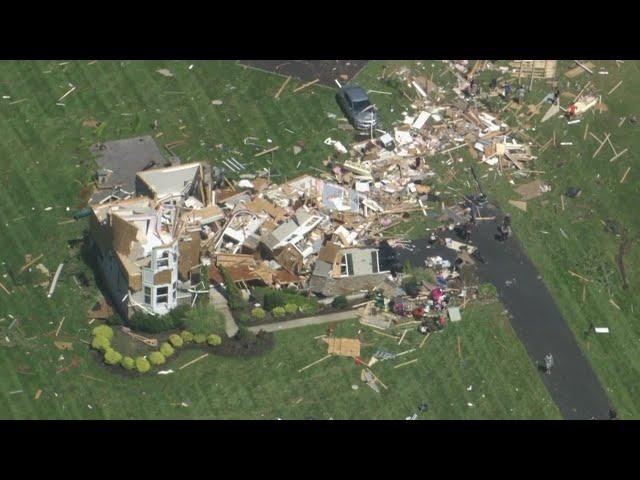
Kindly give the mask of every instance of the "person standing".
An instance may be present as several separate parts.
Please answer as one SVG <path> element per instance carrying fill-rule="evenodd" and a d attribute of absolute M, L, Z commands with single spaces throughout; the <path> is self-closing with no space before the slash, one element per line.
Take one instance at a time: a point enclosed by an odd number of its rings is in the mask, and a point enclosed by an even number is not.
<path fill-rule="evenodd" d="M 545 357 L 545 373 L 549 375 L 551 374 L 551 370 L 554 365 L 554 361 L 553 357 L 551 353 L 548 353 Z"/>
<path fill-rule="evenodd" d="M 504 86 L 504 96 L 505 100 L 508 100 L 512 90 L 512 88 L 509 82 L 506 82 Z"/>
<path fill-rule="evenodd" d="M 524 87 L 520 85 L 517 91 L 518 102 L 521 106 L 524 102 L 525 94 L 526 93 Z"/>

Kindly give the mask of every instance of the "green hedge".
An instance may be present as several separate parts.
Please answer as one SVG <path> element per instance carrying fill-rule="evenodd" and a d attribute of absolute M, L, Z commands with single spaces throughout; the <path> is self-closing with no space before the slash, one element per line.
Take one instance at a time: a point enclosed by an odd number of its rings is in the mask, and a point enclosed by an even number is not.
<path fill-rule="evenodd" d="M 288 303 L 289 304 L 285 304 L 284 308 L 286 312 L 286 313 L 291 314 L 297 313 L 299 311 L 299 307 L 298 306 L 294 304 Z"/>
<path fill-rule="evenodd" d="M 169 342 L 164 342 L 160 347 L 160 351 L 164 356 L 168 358 L 174 354 L 174 349 Z"/>
<path fill-rule="evenodd" d="M 120 364 L 124 369 L 128 370 L 132 370 L 136 367 L 135 362 L 133 358 L 128 356 L 125 356 L 121 359 Z"/>
<path fill-rule="evenodd" d="M 204 334 L 198 334 L 194 335 L 194 342 L 197 344 L 202 344 L 206 342 L 207 336 Z"/>
<path fill-rule="evenodd" d="M 179 348 L 183 346 L 184 342 L 181 336 L 176 334 L 173 334 L 169 336 L 169 341 L 174 348 Z"/>
<path fill-rule="evenodd" d="M 274 316 L 279 317 L 280 317 L 284 316 L 286 312 L 284 308 L 279 306 L 280 307 L 275 307 L 271 312 Z"/>
<path fill-rule="evenodd" d="M 222 340 L 220 336 L 213 334 L 212 334 L 207 337 L 207 343 L 212 346 L 216 346 L 221 344 L 222 342 Z"/>
<path fill-rule="evenodd" d="M 181 337 L 184 343 L 190 343 L 194 341 L 194 335 L 190 332 L 185 330 L 180 333 L 180 337 Z"/>
<path fill-rule="evenodd" d="M 110 342 L 108 338 L 101 335 L 98 335 L 93 338 L 91 345 L 91 347 L 97 350 L 104 352 L 109 348 L 110 348 Z"/>
<path fill-rule="evenodd" d="M 285 301 L 284 294 L 280 292 L 276 291 L 268 291 L 264 296 L 263 301 L 263 305 L 266 310 L 271 311 L 275 308 L 285 306 Z"/>
<path fill-rule="evenodd" d="M 259 307 L 255 307 L 257 308 L 252 309 L 251 314 L 252 317 L 257 320 L 264 320 L 266 314 L 265 310 Z"/>
<path fill-rule="evenodd" d="M 122 359 L 123 358 L 122 354 L 121 354 L 112 348 L 108 348 L 105 353 L 104 356 L 104 362 L 108 365 L 115 365 L 119 363 Z"/>
<path fill-rule="evenodd" d="M 130 327 L 135 330 L 150 333 L 158 333 L 176 329 L 183 328 L 183 322 L 185 317 L 191 309 L 188 305 L 181 305 L 171 310 L 168 314 L 160 316 L 147 314 L 142 311 L 137 311 L 131 316 L 127 322 Z"/>
<path fill-rule="evenodd" d="M 148 360 L 143 357 L 137 357 L 135 360 L 135 364 L 136 370 L 140 373 L 145 373 L 149 371 L 151 367 L 151 366 Z"/>
<path fill-rule="evenodd" d="M 165 356 L 159 351 L 154 351 L 149 354 L 149 361 L 152 365 L 156 366 L 164 364 L 166 360 Z"/>
<path fill-rule="evenodd" d="M 102 336 L 106 338 L 110 341 L 113 339 L 114 333 L 113 329 L 107 325 L 100 325 L 95 327 L 92 331 L 92 335 L 95 336 Z"/>

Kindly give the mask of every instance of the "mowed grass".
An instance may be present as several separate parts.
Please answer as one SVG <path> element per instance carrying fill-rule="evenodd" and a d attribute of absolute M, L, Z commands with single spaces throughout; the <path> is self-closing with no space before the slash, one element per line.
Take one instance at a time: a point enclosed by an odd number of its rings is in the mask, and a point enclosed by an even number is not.
<path fill-rule="evenodd" d="M 270 166 L 279 179 L 292 178 L 314 166 L 322 168 L 322 161 L 334 151 L 322 143 L 327 136 L 348 143 L 352 134 L 342 131 L 327 113 L 339 114 L 332 89 L 314 88 L 295 94 L 290 92 L 302 82 L 293 79 L 278 102 L 273 99 L 284 78 L 242 67 L 232 62 L 43 62 L 0 62 L 0 95 L 12 97 L 0 100 L 0 124 L 4 133 L 0 151 L 0 202 L 0 281 L 12 294 L 0 290 L 0 335 L 10 337 L 11 346 L 0 345 L 0 418 L 263 418 L 316 416 L 326 418 L 404 418 L 425 400 L 431 407 L 432 418 L 557 418 L 557 413 L 517 339 L 499 317 L 499 310 L 465 316 L 464 322 L 429 340 L 418 364 L 387 372 L 387 364 L 375 365 L 390 390 L 378 397 L 363 384 L 357 392 L 350 388 L 360 377 L 351 360 L 333 359 L 298 375 L 297 369 L 324 355 L 325 348 L 310 339 L 325 332 L 319 327 L 277 334 L 277 347 L 265 357 L 248 360 L 211 357 L 174 375 L 126 378 L 106 369 L 81 340 L 89 340 L 86 312 L 100 295 L 94 284 L 82 290 L 72 278 L 79 273 L 92 274 L 68 240 L 81 237 L 87 220 L 63 224 L 82 204 L 78 194 L 94 170 L 86 147 L 98 139 L 109 140 L 145 134 L 155 135 L 159 144 L 183 139 L 187 142 L 174 150 L 184 160 L 206 160 L 215 165 L 231 154 L 251 169 Z M 43 255 L 42 262 L 53 273 L 60 262 L 65 264 L 53 297 L 48 300 L 45 289 L 21 282 L 21 276 L 11 276 L 24 264 L 24 254 Z M 278 153 L 255 158 L 256 150 L 242 141 L 252 135 L 263 148 L 280 145 Z M 73 342 L 73 351 L 60 351 L 53 346 L 54 333 L 64 317 L 58 340 Z M 81 124 L 90 117 L 106 124 L 100 135 Z M 166 367 L 173 369 L 201 353 L 187 352 Z M 460 333 L 465 364 L 457 357 L 456 328 Z M 306 150 L 294 157 L 290 148 L 302 139 Z M 353 337 L 357 327 L 346 324 L 341 334 Z M 69 82 L 78 87 L 57 106 L 56 101 L 69 90 Z M 155 71 L 167 67 L 175 76 L 167 79 Z M 7 329 L 15 317 L 22 332 Z M 494 332 L 505 347 L 493 344 Z M 170 404 L 188 402 L 187 409 Z M 38 401 L 33 399 L 39 388 L 43 391 Z M 375 346 L 385 345 L 380 336 Z M 150 128 L 155 119 L 159 129 Z M 210 104 L 220 98 L 222 105 Z M 59 371 L 73 363 L 76 367 Z"/>
<path fill-rule="evenodd" d="M 422 348 L 393 360 L 376 363 L 371 369 L 389 389 L 376 394 L 360 380 L 360 368 L 351 358 L 334 357 L 300 372 L 301 368 L 326 355 L 327 345 L 314 337 L 327 332 L 323 325 L 278 332 L 274 349 L 263 356 L 250 359 L 234 359 L 210 356 L 182 370 L 177 368 L 202 354 L 201 350 L 184 351 L 162 367 L 176 372 L 165 376 L 152 374 L 138 378 L 127 378 L 108 369 L 80 344 L 75 352 L 82 360 L 78 367 L 57 375 L 52 371 L 60 364 L 50 347 L 51 339 L 36 340 L 27 352 L 17 348 L 3 353 L 2 360 L 5 371 L 25 362 L 34 368 L 34 375 L 9 374 L 3 381 L 3 390 L 23 390 L 23 393 L 0 397 L 0 410 L 5 418 L 116 419 L 277 419 L 331 419 L 402 419 L 415 413 L 420 404 L 427 403 L 429 410 L 421 419 L 520 419 L 559 418 L 559 413 L 510 327 L 498 303 L 468 308 L 463 321 L 432 335 Z M 375 334 L 366 328 L 362 357 L 367 360 L 379 348 L 398 353 L 418 346 L 424 337 L 412 328 L 401 343 Z M 356 320 L 338 324 L 335 335 L 353 338 L 362 327 Z M 392 367 L 415 358 L 419 361 L 396 369 Z M 34 401 L 34 394 L 38 388 L 44 390 L 39 399 Z M 459 335 L 462 357 L 458 355 L 457 342 Z"/>
<path fill-rule="evenodd" d="M 520 179 L 508 173 L 502 176 L 471 159 L 466 149 L 456 151 L 454 157 L 463 157 L 463 163 L 458 166 L 448 185 L 465 191 L 473 191 L 475 187 L 468 166 L 474 165 L 491 200 L 513 216 L 514 229 L 551 291 L 581 348 L 590 361 L 621 418 L 640 418 L 640 325 L 637 320 L 640 307 L 640 243 L 636 243 L 624 259 L 629 285 L 629 290 L 622 290 L 622 279 L 615 261 L 621 238 L 605 231 L 603 221 L 612 219 L 628 230 L 630 238 L 640 235 L 640 216 L 637 211 L 637 201 L 640 190 L 640 165 L 637 160 L 640 143 L 639 126 L 628 122 L 630 115 L 638 115 L 640 104 L 640 63 L 628 60 L 618 68 L 615 61 L 592 61 L 596 66 L 594 75 L 584 73 L 572 80 L 565 77 L 564 72 L 576 65 L 566 61 L 557 62 L 560 92 L 572 92 L 574 96 L 563 95 L 561 104 L 565 107 L 590 81 L 608 109 L 602 112 L 590 109 L 578 124 L 567 125 L 565 119 L 555 118 L 539 123 L 549 104 L 542 105 L 539 113 L 530 120 L 509 109 L 505 110 L 503 118 L 512 128 L 519 125 L 542 146 L 552 139 L 555 131 L 557 145 L 539 154 L 533 169 L 544 172 L 537 176 L 552 185 L 552 191 L 528 203 L 528 212 L 522 212 L 508 203 L 508 199 L 519 200 L 519 195 L 513 191 L 514 187 L 534 178 Z M 450 87 L 455 79 L 451 73 L 445 72 L 440 62 L 424 62 L 416 69 L 415 62 L 400 62 L 393 65 L 411 67 L 433 78 L 438 85 Z M 383 90 L 390 87 L 379 79 L 383 64 L 376 62 L 357 78 L 369 88 Z M 535 105 L 554 89 L 546 82 L 535 79 L 532 92 L 526 94 L 526 103 Z M 608 132 L 617 153 L 629 150 L 611 163 L 614 151 L 608 144 L 593 158 L 599 144 L 588 132 L 603 140 Z M 560 197 L 571 186 L 582 188 L 582 195 L 574 199 L 564 198 L 564 211 Z M 442 172 L 442 158 L 436 157 L 428 163 Z M 593 334 L 593 326 L 610 328 L 610 334 Z M 493 73 L 485 72 L 478 76 L 486 87 Z M 588 278 L 587 282 L 570 275 L 569 270 Z M 624 82 L 612 94 L 608 94 L 620 81 Z M 573 146 L 560 146 L 560 142 L 572 142 Z M 518 81 L 511 80 L 515 92 Z M 609 75 L 600 75 L 597 71 L 607 71 Z M 530 79 L 522 82 L 529 88 Z M 620 181 L 630 167 L 625 180 Z"/>

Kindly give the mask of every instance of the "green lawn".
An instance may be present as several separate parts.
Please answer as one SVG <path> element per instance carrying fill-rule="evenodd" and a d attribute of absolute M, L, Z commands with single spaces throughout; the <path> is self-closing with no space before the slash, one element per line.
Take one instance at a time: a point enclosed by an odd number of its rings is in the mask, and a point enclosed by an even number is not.
<path fill-rule="evenodd" d="M 176 370 L 173 374 L 162 376 L 151 374 L 138 378 L 128 378 L 100 364 L 99 360 L 81 344 L 76 343 L 74 353 L 80 360 L 79 367 L 55 375 L 55 369 L 70 362 L 71 352 L 64 352 L 65 360 L 58 361 L 59 352 L 51 348 L 52 339 L 44 337 L 32 341 L 27 348 L 4 349 L 0 361 L 4 372 L 0 410 L 3 418 L 124 419 L 188 418 L 193 419 L 302 419 L 312 416 L 319 419 L 402 419 L 414 413 L 421 402 L 429 405 L 428 419 L 520 419 L 559 418 L 559 414 L 498 304 L 494 303 L 467 309 L 463 321 L 429 337 L 423 348 L 394 360 L 378 363 L 371 368 L 389 389 L 377 395 L 360 380 L 360 370 L 351 359 L 334 357 L 299 373 L 299 369 L 326 355 L 327 345 L 313 338 L 326 332 L 324 325 L 278 332 L 274 349 L 262 357 L 250 359 L 234 359 L 210 356 L 180 371 L 178 367 L 202 354 L 200 350 L 184 351 L 169 359 L 163 368 Z M 418 346 L 424 337 L 415 330 L 408 332 L 402 345 L 366 330 L 362 357 L 368 360 L 378 347 L 399 353 Z M 361 327 L 355 320 L 337 324 L 336 335 L 353 338 Z M 392 366 L 417 358 L 419 362 L 396 369 Z M 19 374 L 15 368 L 29 365 L 32 374 Z M 41 398 L 34 400 L 36 389 L 43 389 Z M 457 343 L 459 335 L 462 357 L 458 356 Z M 24 392 L 7 395 L 16 389 Z"/>
<path fill-rule="evenodd" d="M 0 125 L 5 133 L 0 150 L 0 174 L 2 178 L 0 221 L 0 281 L 12 294 L 0 290 L 0 336 L 9 335 L 11 343 L 0 342 L 0 418 L 274 418 L 278 416 L 289 418 L 405 418 L 424 400 L 431 406 L 429 418 L 555 418 L 559 417 L 527 356 L 496 305 L 467 312 L 464 321 L 429 340 L 417 363 L 394 371 L 389 363 L 373 366 L 391 390 L 378 396 L 358 381 L 360 374 L 351 360 L 335 358 L 298 375 L 297 369 L 324 355 L 325 349 L 311 338 L 325 332 L 322 327 L 283 332 L 276 336 L 276 347 L 267 356 L 250 360 L 211 357 L 174 375 L 130 379 L 107 370 L 82 341 L 90 337 L 85 313 L 99 296 L 94 284 L 82 290 L 71 276 L 84 273 L 92 277 L 77 248 L 68 247 L 67 240 L 80 238 L 87 222 L 61 224 L 82 204 L 79 193 L 93 171 L 87 147 L 97 139 L 108 140 L 153 133 L 160 145 L 183 138 L 187 142 L 174 150 L 184 160 L 205 160 L 217 164 L 231 154 L 251 168 L 272 166 L 272 173 L 288 179 L 317 167 L 335 151 L 321 142 L 330 136 L 347 144 L 353 134 L 337 128 L 340 113 L 330 89 L 318 86 L 293 95 L 292 90 L 302 82 L 293 80 L 278 102 L 272 98 L 284 78 L 225 62 L 191 62 L 71 62 L 0 62 L 1 94 L 12 98 L 0 100 Z M 60 262 L 65 264 L 54 296 L 48 300 L 46 290 L 25 280 L 29 272 L 13 278 L 27 254 L 44 255 L 41 261 L 53 273 Z M 242 143 L 252 135 L 262 147 L 280 146 L 280 151 L 254 159 L 255 149 Z M 380 94 L 394 111 L 380 114 L 387 123 L 398 118 L 403 101 Z M 75 350 L 62 352 L 53 346 L 53 334 L 64 316 L 59 340 L 72 341 Z M 373 89 L 380 64 L 374 63 L 358 76 Z M 169 362 L 166 368 L 175 368 L 201 353 L 192 350 Z M 106 123 L 98 133 L 81 123 L 90 118 Z M 354 336 L 357 326 L 347 323 L 340 326 L 339 334 Z M 303 152 L 294 157 L 290 148 L 301 139 L 306 143 Z M 369 335 L 377 346 L 395 348 L 380 337 Z M 69 82 L 77 87 L 58 107 L 57 100 L 69 90 Z M 463 362 L 457 356 L 456 335 L 461 337 Z M 166 78 L 155 71 L 167 67 L 175 77 Z M 14 318 L 20 319 L 19 329 L 7 330 Z M 415 343 L 418 334 L 409 333 L 406 343 Z M 78 366 L 56 373 L 74 360 Z M 170 405 L 186 401 L 188 409 Z M 43 389 L 42 397 L 34 401 L 36 390 Z M 155 119 L 160 127 L 155 131 L 150 127 Z M 351 384 L 360 384 L 360 390 L 351 390 Z M 210 104 L 220 98 L 222 105 Z"/>

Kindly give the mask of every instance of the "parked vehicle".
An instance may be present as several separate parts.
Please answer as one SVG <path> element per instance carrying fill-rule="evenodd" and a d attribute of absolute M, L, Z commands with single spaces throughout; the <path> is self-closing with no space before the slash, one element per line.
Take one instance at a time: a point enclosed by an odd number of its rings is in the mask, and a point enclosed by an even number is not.
<path fill-rule="evenodd" d="M 371 102 L 365 91 L 360 87 L 356 85 L 348 85 L 341 88 L 336 95 L 336 99 L 342 110 L 349 121 L 356 129 L 368 131 L 378 126 L 378 117 L 376 107 Z"/>

